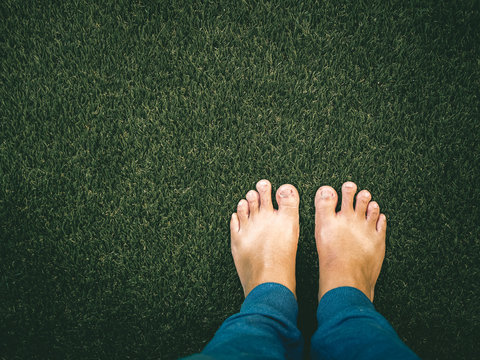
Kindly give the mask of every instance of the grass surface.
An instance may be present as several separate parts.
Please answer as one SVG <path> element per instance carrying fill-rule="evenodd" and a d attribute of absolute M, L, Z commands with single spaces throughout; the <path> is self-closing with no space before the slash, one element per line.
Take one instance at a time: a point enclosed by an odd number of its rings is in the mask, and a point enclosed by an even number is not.
<path fill-rule="evenodd" d="M 480 14 L 478 1 L 356 1 L 290 2 L 142 1 L 64 1 L 48 5 L 42 2 L 6 0 L 0 6 L 0 239 L 0 358 L 173 358 L 202 350 L 224 319 L 238 311 L 243 297 L 229 248 L 229 221 L 238 201 L 262 178 L 270 179 L 275 189 L 287 182 L 299 189 L 301 230 L 297 262 L 297 275 L 300 310 L 299 325 L 307 338 L 315 329 L 318 260 L 314 242 L 314 196 L 318 187 L 327 184 L 338 190 L 347 179 L 370 191 L 388 220 L 386 257 L 376 290 L 375 305 L 412 349 L 425 359 L 469 358 L 474 356 L 480 330 L 479 280 L 480 126 Z"/>

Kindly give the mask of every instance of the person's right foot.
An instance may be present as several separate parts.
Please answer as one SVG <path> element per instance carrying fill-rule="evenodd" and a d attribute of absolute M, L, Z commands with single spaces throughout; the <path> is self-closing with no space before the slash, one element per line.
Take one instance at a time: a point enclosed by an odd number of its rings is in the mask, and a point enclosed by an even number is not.
<path fill-rule="evenodd" d="M 342 187 L 342 202 L 341 211 L 335 212 L 338 196 L 335 190 L 329 186 L 323 186 L 318 189 L 315 198 L 315 234 L 317 249 L 319 257 L 319 290 L 318 299 L 320 300 L 325 293 L 332 289 L 342 286 L 350 286 L 359 289 L 372 301 L 374 297 L 374 287 L 379 275 L 385 254 L 386 218 L 384 214 L 380 214 L 379 205 L 374 201 L 370 202 L 371 196 L 367 190 L 362 190 L 357 194 L 355 209 L 353 207 L 353 200 L 357 187 L 354 182 L 345 182 Z"/>

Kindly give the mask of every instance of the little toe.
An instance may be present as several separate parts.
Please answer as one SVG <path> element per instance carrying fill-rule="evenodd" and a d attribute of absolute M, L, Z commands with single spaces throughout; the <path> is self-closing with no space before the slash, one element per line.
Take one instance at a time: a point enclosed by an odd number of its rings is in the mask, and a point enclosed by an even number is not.
<path fill-rule="evenodd" d="M 248 203 L 246 200 L 242 199 L 243 200 L 240 200 L 237 206 L 237 214 L 239 219 L 240 225 L 240 230 L 247 224 L 248 220 L 249 211 L 248 207 Z"/>
<path fill-rule="evenodd" d="M 353 213 L 353 201 L 357 188 L 356 184 L 350 181 L 346 182 L 342 185 L 342 199 L 341 212 L 345 214 L 349 214 Z"/>
<path fill-rule="evenodd" d="M 261 179 L 256 185 L 256 187 L 259 193 L 260 199 L 260 211 L 273 211 L 273 208 L 271 196 L 271 184 L 268 180 L 264 179 Z"/>
<path fill-rule="evenodd" d="M 233 213 L 231 218 L 230 225 L 230 230 L 233 235 L 239 231 L 239 221 L 238 217 L 236 213 Z"/>
<path fill-rule="evenodd" d="M 366 190 L 361 190 L 357 195 L 356 199 L 355 212 L 359 217 L 364 219 L 366 215 L 367 207 L 371 199 L 371 193 Z"/>
<path fill-rule="evenodd" d="M 335 210 L 338 198 L 336 191 L 330 186 L 321 186 L 317 191 L 315 197 L 316 219 L 316 223 L 324 219 L 329 218 L 335 215 Z"/>
<path fill-rule="evenodd" d="M 276 198 L 279 208 L 279 212 L 294 216 L 294 215 L 298 215 L 298 211 L 300 199 L 297 189 L 292 185 L 288 184 L 284 184 L 278 188 L 276 194 Z"/>
<path fill-rule="evenodd" d="M 367 221 L 374 227 L 376 227 L 377 222 L 380 212 L 379 206 L 377 202 L 373 201 L 372 201 L 368 204 L 367 211 Z"/>
<path fill-rule="evenodd" d="M 386 232 L 387 222 L 386 216 L 384 214 L 380 214 L 376 226 L 377 231 L 381 233 L 385 236 Z"/>
<path fill-rule="evenodd" d="M 250 190 L 246 195 L 249 207 L 249 217 L 251 217 L 257 214 L 259 210 L 259 202 L 260 198 L 258 193 L 254 190 Z"/>

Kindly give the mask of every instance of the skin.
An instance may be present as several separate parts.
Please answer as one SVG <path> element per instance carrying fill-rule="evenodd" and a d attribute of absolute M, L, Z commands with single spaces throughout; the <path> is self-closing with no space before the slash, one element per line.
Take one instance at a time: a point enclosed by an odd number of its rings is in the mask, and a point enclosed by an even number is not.
<path fill-rule="evenodd" d="M 319 261 L 319 301 L 328 290 L 343 286 L 351 286 L 360 290 L 373 302 L 374 288 L 380 272 L 385 253 L 386 218 L 375 201 L 371 201 L 371 195 L 366 189 L 357 193 L 355 209 L 352 204 L 358 187 L 352 182 L 345 182 L 342 187 L 342 202 L 340 212 L 335 212 L 339 194 L 330 186 L 322 186 L 317 190 L 315 198 L 315 236 Z M 232 214 L 230 223 L 232 256 L 246 297 L 253 288 L 265 282 L 275 282 L 284 285 L 296 295 L 295 264 L 299 233 L 299 193 L 293 185 L 285 184 L 279 187 L 276 193 L 278 210 L 273 208 L 271 196 L 272 186 L 268 180 L 264 179 L 255 184 L 257 191 L 251 189 L 238 204 L 236 213 Z"/>

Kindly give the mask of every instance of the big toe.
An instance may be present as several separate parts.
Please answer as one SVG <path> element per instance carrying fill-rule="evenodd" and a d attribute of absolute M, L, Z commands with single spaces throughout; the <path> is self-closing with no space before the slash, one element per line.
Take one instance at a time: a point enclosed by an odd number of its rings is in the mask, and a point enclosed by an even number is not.
<path fill-rule="evenodd" d="M 298 211 L 300 199 L 297 189 L 292 185 L 288 184 L 284 184 L 278 188 L 276 194 L 276 198 L 278 205 L 280 213 L 284 213 L 290 215 L 298 215 Z"/>
<path fill-rule="evenodd" d="M 331 217 L 335 215 L 335 210 L 338 199 L 338 196 L 335 190 L 330 186 L 322 186 L 317 190 L 315 198 L 316 218 L 318 215 L 317 221 Z"/>

